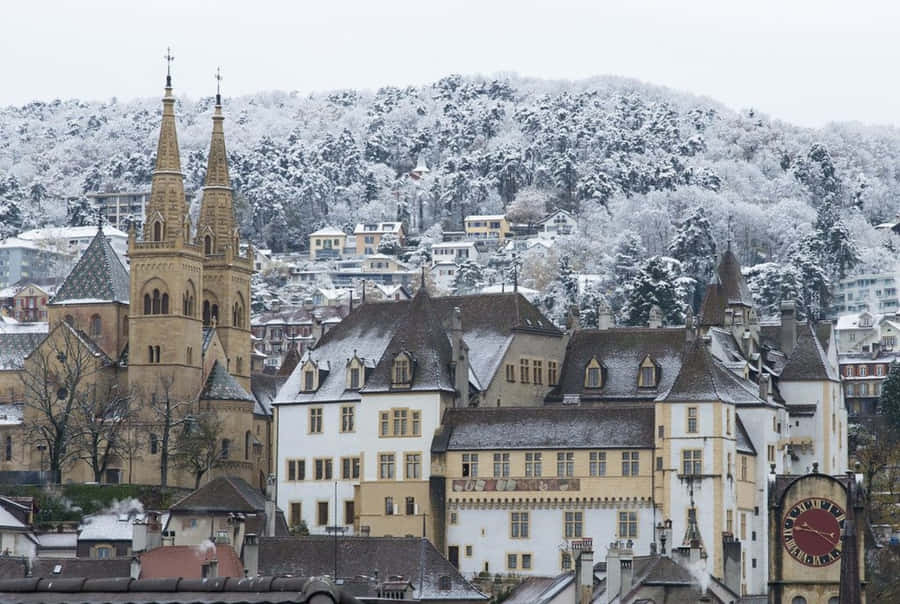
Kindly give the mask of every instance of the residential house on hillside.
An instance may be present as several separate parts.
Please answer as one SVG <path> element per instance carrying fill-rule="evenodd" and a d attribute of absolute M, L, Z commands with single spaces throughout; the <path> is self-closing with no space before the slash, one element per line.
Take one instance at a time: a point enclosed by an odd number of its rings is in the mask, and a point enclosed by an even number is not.
<path fill-rule="evenodd" d="M 0 290 L 0 312 L 22 323 L 31 322 L 47 322 L 47 304 L 56 291 L 61 282 L 58 278 L 49 277 L 23 280 Z"/>
<path fill-rule="evenodd" d="M 309 256 L 311 260 L 325 260 L 340 259 L 344 257 L 344 251 L 346 244 L 347 235 L 339 229 L 332 227 L 324 227 L 309 234 Z"/>
<path fill-rule="evenodd" d="M 405 240 L 405 234 L 401 222 L 380 222 L 376 223 L 361 223 L 356 225 L 353 235 L 356 237 L 356 255 L 360 256 L 371 255 L 377 253 L 379 245 L 383 237 L 389 234 L 396 238 L 398 244 L 402 246 Z"/>
<path fill-rule="evenodd" d="M 893 314 L 875 314 L 864 311 L 856 314 L 846 314 L 839 317 L 834 326 L 845 398 L 851 421 L 873 422 L 878 412 L 882 383 L 886 379 L 893 364 L 900 362 L 900 316 Z"/>
<path fill-rule="evenodd" d="M 476 262 L 479 260 L 479 254 L 474 242 L 470 241 L 435 242 L 432 246 L 432 267 L 439 263 L 449 261 L 458 264 L 469 259 Z"/>
<path fill-rule="evenodd" d="M 510 226 L 505 215 L 471 215 L 464 218 L 464 228 L 467 237 L 471 239 L 492 241 L 498 245 L 504 242 L 505 239 L 510 231 Z"/>
<path fill-rule="evenodd" d="M 546 216 L 537 223 L 539 228 L 538 235 L 540 237 L 554 239 L 560 236 L 569 235 L 573 233 L 577 227 L 577 221 L 571 213 L 563 209 L 557 209 Z"/>

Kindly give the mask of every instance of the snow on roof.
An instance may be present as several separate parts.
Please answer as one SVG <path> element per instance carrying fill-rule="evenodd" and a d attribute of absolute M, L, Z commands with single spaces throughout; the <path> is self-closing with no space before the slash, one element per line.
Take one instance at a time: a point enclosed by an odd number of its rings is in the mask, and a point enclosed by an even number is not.
<path fill-rule="evenodd" d="M 855 329 L 871 329 L 884 318 L 886 317 L 886 315 L 876 314 L 865 312 L 860 313 L 844 314 L 838 317 L 835 328 L 838 330 Z M 861 326 L 860 321 L 863 316 L 867 316 L 871 318 L 871 324 L 867 326 Z"/>
<path fill-rule="evenodd" d="M 472 215 L 465 217 L 464 222 L 480 220 L 482 221 L 487 220 L 505 220 L 506 216 L 504 215 Z"/>
<path fill-rule="evenodd" d="M 24 413 L 24 405 L 19 403 L 7 403 L 3 404 L 0 404 L 0 425 L 17 425 L 23 423 Z"/>
<path fill-rule="evenodd" d="M 78 534 L 73 532 L 66 532 L 60 533 L 52 532 L 38 535 L 39 546 L 44 549 L 52 548 L 53 549 L 77 549 Z"/>
<path fill-rule="evenodd" d="M 312 236 L 347 236 L 344 232 L 334 227 L 327 226 L 309 234 Z"/>
<path fill-rule="evenodd" d="M 4 507 L 0 506 L 0 528 L 20 529 L 25 530 L 27 527 L 21 521 L 8 511 Z"/>
<path fill-rule="evenodd" d="M 115 541 L 131 541 L 133 536 L 133 525 L 135 521 L 143 521 L 145 516 L 143 512 L 132 510 L 126 513 L 121 514 L 117 512 L 99 513 L 85 516 L 79 528 L 78 541 L 104 540 Z"/>
<path fill-rule="evenodd" d="M 32 241 L 63 239 L 93 239 L 97 232 L 97 225 L 86 225 L 88 226 L 64 227 L 50 227 L 30 230 L 22 232 L 17 237 L 23 240 Z M 103 233 L 109 237 L 127 239 L 128 235 L 124 232 L 106 223 L 103 227 Z"/>
<path fill-rule="evenodd" d="M 377 223 L 359 223 L 355 226 L 354 235 L 359 234 L 400 233 L 402 225 L 400 222 L 379 222 Z"/>
<path fill-rule="evenodd" d="M 476 248 L 475 242 L 467 240 L 463 241 L 457 241 L 434 243 L 431 248 Z"/>

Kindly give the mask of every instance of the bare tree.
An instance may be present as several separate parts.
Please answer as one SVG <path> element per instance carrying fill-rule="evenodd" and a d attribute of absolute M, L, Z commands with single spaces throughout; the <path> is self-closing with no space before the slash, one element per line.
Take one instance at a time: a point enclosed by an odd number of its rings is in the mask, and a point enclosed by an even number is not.
<path fill-rule="evenodd" d="M 147 426 L 138 420 L 136 412 L 133 412 L 123 427 L 119 439 L 119 448 L 123 457 L 127 460 L 128 468 L 128 483 L 133 483 L 133 467 L 134 461 L 142 459 L 142 453 L 147 443 Z"/>
<path fill-rule="evenodd" d="M 73 409 L 78 430 L 77 445 L 77 456 L 90 466 L 94 475 L 94 481 L 101 482 L 111 461 L 123 453 L 125 433 L 133 412 L 133 394 L 125 389 L 120 390 L 118 383 L 111 380 L 101 380 L 75 398 Z"/>
<path fill-rule="evenodd" d="M 160 435 L 151 434 L 150 439 L 156 437 L 160 456 L 160 487 L 166 487 L 168 483 L 168 475 L 170 462 L 177 448 L 176 428 L 185 425 L 191 410 L 191 401 L 180 400 L 173 394 L 174 378 L 171 374 L 159 377 L 157 387 L 150 395 L 150 409 L 152 416 L 152 426 L 160 431 Z"/>
<path fill-rule="evenodd" d="M 87 398 L 99 373 L 107 364 L 108 358 L 93 347 L 87 337 L 73 326 L 62 321 L 51 331 L 46 340 L 33 351 L 26 360 L 20 378 L 24 387 L 26 414 L 25 426 L 28 442 L 46 447 L 51 475 L 59 480 L 62 468 L 80 456 L 79 446 L 80 440 L 79 428 L 75 410 L 79 402 Z"/>
<path fill-rule="evenodd" d="M 191 472 L 195 480 L 195 488 L 199 488 L 202 477 L 220 464 L 223 459 L 227 459 L 230 453 L 230 442 L 221 438 L 224 430 L 224 423 L 214 410 L 209 409 L 192 416 L 182 431 L 178 433 L 175 456 L 176 464 L 180 467 Z"/>

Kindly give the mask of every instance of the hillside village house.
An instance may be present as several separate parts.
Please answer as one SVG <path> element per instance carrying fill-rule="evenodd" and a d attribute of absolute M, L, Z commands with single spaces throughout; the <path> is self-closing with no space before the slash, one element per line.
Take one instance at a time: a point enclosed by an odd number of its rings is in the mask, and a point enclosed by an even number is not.
<path fill-rule="evenodd" d="M 495 240 L 498 244 L 502 243 L 510 231 L 510 227 L 509 223 L 504 215 L 472 215 L 464 217 L 464 228 L 467 237 L 471 239 Z"/>
<path fill-rule="evenodd" d="M 878 412 L 878 403 L 883 382 L 887 377 L 892 365 L 900 361 L 900 317 L 894 314 L 876 314 L 865 311 L 855 314 L 847 314 L 840 316 L 836 322 L 835 327 L 841 373 L 848 412 L 854 421 L 872 421 Z"/>
<path fill-rule="evenodd" d="M 827 326 L 797 321 L 792 303 L 784 303 L 780 319 L 761 325 L 736 258 L 728 249 L 705 296 L 699 321 L 689 317 L 687 326 L 663 328 L 655 315 L 649 328 L 614 328 L 607 310 L 601 310 L 603 329 L 559 333 L 519 294 L 430 298 L 421 291 L 408 305 L 368 304 L 357 309 L 304 357 L 278 394 L 278 501 L 294 524 L 304 521 L 314 533 L 325 533 L 335 524 L 359 535 L 424 535 L 468 576 L 481 572 L 549 576 L 573 568 L 572 541 L 590 536 L 600 543 L 632 541 L 635 555 L 647 556 L 667 533 L 669 546 L 698 543 L 708 572 L 721 579 L 729 566 L 740 569 L 740 592 L 760 594 L 768 589 L 770 544 L 767 491 L 770 472 L 841 474 L 847 470 L 847 417 L 838 373 L 834 332 Z M 335 480 L 339 510 L 333 510 Z"/>
<path fill-rule="evenodd" d="M 573 233 L 577 227 L 577 221 L 571 213 L 563 209 L 557 209 L 546 216 L 537 223 L 539 228 L 538 235 L 540 237 L 553 239 L 559 236 L 569 235 Z"/>
<path fill-rule="evenodd" d="M 474 242 L 464 240 L 438 243 L 432 244 L 432 266 L 442 262 L 449 261 L 458 264 L 469 259 L 476 262 L 479 260 L 479 254 Z"/>
<path fill-rule="evenodd" d="M 325 227 L 309 234 L 309 254 L 311 260 L 323 260 L 340 259 L 344 257 L 344 249 L 346 244 L 347 236 L 343 231 L 333 227 Z"/>
<path fill-rule="evenodd" d="M 371 255 L 377 253 L 379 244 L 384 236 L 389 234 L 395 237 L 400 245 L 404 245 L 405 236 L 401 222 L 380 222 L 378 223 L 363 223 L 357 224 L 354 230 L 354 235 L 356 238 L 356 255 L 360 256 L 367 255 Z"/>

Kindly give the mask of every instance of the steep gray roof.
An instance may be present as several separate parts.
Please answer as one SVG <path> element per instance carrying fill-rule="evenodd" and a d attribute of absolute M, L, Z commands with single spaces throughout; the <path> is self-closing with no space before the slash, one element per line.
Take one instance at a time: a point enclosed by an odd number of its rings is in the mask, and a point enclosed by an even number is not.
<path fill-rule="evenodd" d="M 203 390 L 200 396 L 201 400 L 246 401 L 256 402 L 255 398 L 244 389 L 238 381 L 216 360 L 213 364 Z"/>
<path fill-rule="evenodd" d="M 736 450 L 741 453 L 755 456 L 757 452 L 739 415 L 735 413 L 736 417 Z"/>
<path fill-rule="evenodd" d="M 265 511 L 265 498 L 259 490 L 254 488 L 241 478 L 235 477 L 221 477 L 213 480 L 180 500 L 169 508 L 172 513 L 183 512 L 232 512 L 255 513 Z"/>
<path fill-rule="evenodd" d="M 90 302 L 116 302 L 128 304 L 130 295 L 130 284 L 129 273 L 109 243 L 102 231 L 99 228 L 97 234 L 84 252 L 51 301 L 52 304 Z"/>
<path fill-rule="evenodd" d="M 303 362 L 298 365 L 279 392 L 275 404 L 294 402 L 302 403 L 359 400 L 359 392 L 346 389 L 345 366 L 355 354 L 368 366 L 365 390 L 388 389 L 389 377 L 387 372 L 395 354 L 404 347 L 414 355 L 417 364 L 413 389 L 453 388 L 449 376 L 449 324 L 455 307 L 460 309 L 464 339 L 469 349 L 470 380 L 486 388 L 497 372 L 504 354 L 515 332 L 525 331 L 560 338 L 561 333 L 537 308 L 518 293 L 508 293 L 434 298 L 368 303 L 361 305 L 326 333 L 305 356 L 320 367 L 319 389 L 315 392 L 301 392 Z"/>
<path fill-rule="evenodd" d="M 807 324 L 802 324 L 797 326 L 798 333 L 797 342 L 786 363 L 780 377 L 783 381 L 819 381 L 823 380 L 840 381 L 838 377 L 828 361 L 825 353 L 812 327 Z"/>
<path fill-rule="evenodd" d="M 469 583 L 434 547 L 428 540 L 419 538 L 365 537 L 343 537 L 337 540 L 329 536 L 309 536 L 305 537 L 264 537 L 259 540 L 259 569 L 262 574 L 278 576 L 318 576 L 334 574 L 334 548 L 337 547 L 338 577 L 374 576 L 376 568 L 380 577 L 401 576 L 413 586 L 413 599 L 450 601 L 457 600 L 472 601 L 489 599 Z M 450 590 L 440 590 L 440 577 L 447 577 L 450 581 Z"/>
<path fill-rule="evenodd" d="M 653 446 L 654 409 L 652 404 L 638 406 L 566 407 L 561 406 L 512 408 L 514 407 L 448 409 L 444 415 L 440 430 L 432 441 L 432 451 L 495 449 L 622 448 L 648 448 Z"/>
<path fill-rule="evenodd" d="M 421 288 L 414 298 L 403 320 L 397 327 L 392 338 L 363 388 L 362 392 L 380 392 L 392 390 L 392 368 L 395 357 L 401 353 L 406 353 L 412 356 L 412 386 L 404 390 L 419 391 L 443 390 L 453 392 L 454 386 L 450 368 L 452 354 L 450 341 L 440 322 L 436 319 L 430 296 Z M 343 379 L 343 374 L 337 379 Z"/>
<path fill-rule="evenodd" d="M 720 285 L 725 298 L 729 304 L 739 304 L 751 307 L 754 306 L 752 295 L 748 285 L 741 271 L 741 265 L 729 247 L 722 256 L 717 269 Z"/>
<path fill-rule="evenodd" d="M 648 329 L 644 328 L 615 328 L 606 330 L 581 330 L 574 333 L 569 341 L 561 372 L 559 385 L 547 395 L 547 402 L 560 402 L 564 395 L 579 394 L 582 401 L 603 400 L 654 400 L 657 395 L 670 387 L 681 366 L 686 331 L 681 328 Z M 656 389 L 638 388 L 639 366 L 648 355 L 659 367 L 659 381 Z M 585 388 L 585 368 L 594 356 L 605 366 L 603 388 Z"/>
<path fill-rule="evenodd" d="M 735 375 L 713 358 L 703 341 L 698 338 L 686 351 L 682 365 L 677 377 L 669 390 L 661 395 L 657 400 L 678 402 L 685 401 L 720 401 L 738 404 L 762 404 L 763 402 L 758 396 L 758 389 L 754 389 L 748 382 Z"/>

